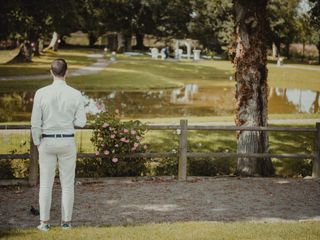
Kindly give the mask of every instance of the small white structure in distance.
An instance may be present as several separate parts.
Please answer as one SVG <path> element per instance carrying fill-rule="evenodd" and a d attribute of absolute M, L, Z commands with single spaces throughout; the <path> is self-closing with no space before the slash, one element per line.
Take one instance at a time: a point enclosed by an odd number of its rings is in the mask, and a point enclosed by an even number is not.
<path fill-rule="evenodd" d="M 152 59 L 157 59 L 159 54 L 159 50 L 156 48 L 151 48 L 151 55 Z"/>
<path fill-rule="evenodd" d="M 195 49 L 193 50 L 194 56 L 194 60 L 196 61 L 200 60 L 200 56 L 201 50 L 197 50 Z"/>
<path fill-rule="evenodd" d="M 180 49 L 175 49 L 175 58 L 179 60 L 181 60 L 183 52 L 183 50 L 179 48 Z"/>
<path fill-rule="evenodd" d="M 143 53 L 135 52 L 125 52 L 122 54 L 129 56 L 143 56 L 144 54 Z"/>
<path fill-rule="evenodd" d="M 161 58 L 163 60 L 167 59 L 166 58 L 166 53 L 165 55 L 166 48 L 162 48 L 160 52 Z"/>
<path fill-rule="evenodd" d="M 279 57 L 277 61 L 277 66 L 279 67 L 283 65 L 284 58 L 283 57 Z"/>

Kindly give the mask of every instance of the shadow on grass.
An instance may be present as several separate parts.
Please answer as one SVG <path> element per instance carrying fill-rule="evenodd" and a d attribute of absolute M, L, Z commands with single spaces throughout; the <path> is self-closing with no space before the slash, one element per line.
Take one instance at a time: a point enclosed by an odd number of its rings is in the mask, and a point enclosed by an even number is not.
<path fill-rule="evenodd" d="M 28 235 L 30 235 L 31 234 L 27 232 L 19 229 L 17 228 L 6 228 L 0 227 L 0 239 L 6 239 L 10 237 L 11 238 L 16 238 L 23 239 L 27 238 L 28 240 Z"/>

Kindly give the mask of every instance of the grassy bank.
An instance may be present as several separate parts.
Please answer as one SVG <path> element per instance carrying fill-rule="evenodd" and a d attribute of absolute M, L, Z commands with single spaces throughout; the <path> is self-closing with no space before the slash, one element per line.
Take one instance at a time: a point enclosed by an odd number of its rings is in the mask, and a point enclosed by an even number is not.
<path fill-rule="evenodd" d="M 149 239 L 156 240 L 212 240 L 216 239 L 241 240 L 296 240 L 319 239 L 320 235 L 320 222 L 290 222 L 268 223 L 240 222 L 225 223 L 211 222 L 188 222 L 186 223 L 176 223 L 150 224 L 134 226 L 91 227 L 81 227 L 75 228 L 69 231 L 64 231 L 56 227 L 52 229 L 47 233 L 40 232 L 35 229 L 4 229 L 0 230 L 0 236 L 2 235 L 3 239 L 20 240 L 20 239 L 29 240 L 45 239 L 50 240 L 71 239 L 75 240 L 86 239 L 110 239 L 114 240 L 118 239 L 139 240 Z"/>
<path fill-rule="evenodd" d="M 88 55 L 97 52 L 97 50 L 91 49 L 75 49 L 77 50 L 69 49 L 62 49 L 57 52 L 50 51 L 40 56 L 34 56 L 31 63 L 0 64 L 1 77 L 10 76 L 22 76 L 38 74 L 45 74 L 49 73 L 50 64 L 53 60 L 57 58 L 64 58 L 68 62 L 70 70 L 75 70 L 95 62 L 95 59 L 86 57 Z M 0 51 L 0 56 L 6 54 Z"/>
<path fill-rule="evenodd" d="M 120 119 L 124 121 L 133 120 L 139 120 L 145 123 L 150 124 L 179 124 L 180 119 L 187 119 L 189 124 L 206 124 L 210 125 L 213 124 L 218 125 L 222 125 L 229 124 L 234 125 L 234 121 L 235 117 L 234 115 L 228 115 L 224 116 L 194 116 L 182 117 L 184 116 L 178 117 L 166 117 L 144 118 L 137 119 L 127 118 Z M 269 114 L 268 118 L 269 122 L 275 120 L 293 120 L 314 119 L 314 121 L 320 119 L 320 113 L 316 114 L 304 113 L 298 113 L 294 114 Z M 9 122 L 0 122 L 0 125 L 30 125 L 30 121 L 11 121 Z M 305 125 L 309 125 L 309 123 L 305 123 Z M 297 123 L 293 123 L 292 126 L 293 126 Z"/>
<path fill-rule="evenodd" d="M 230 62 L 221 60 L 192 62 L 186 60 L 178 61 L 170 60 L 166 61 L 156 60 L 152 60 L 149 56 L 131 57 L 119 55 L 118 60 L 99 73 L 88 76 L 71 77 L 68 80 L 71 85 L 84 91 L 105 91 L 116 90 L 137 91 L 151 89 L 160 89 L 180 87 L 186 84 L 191 83 L 198 84 L 200 88 L 221 86 L 230 87 L 234 86 L 234 81 L 229 79 L 233 74 L 233 69 Z M 47 73 L 51 60 L 57 56 L 66 58 L 69 63 L 71 69 L 73 69 L 90 64 L 94 60 L 86 57 L 86 53 L 91 53 L 95 50 L 86 50 L 70 49 L 68 50 L 61 50 L 57 53 L 51 53 L 34 59 L 34 63 L 6 65 L 0 65 L 1 76 L 22 75 L 41 73 Z M 320 83 L 319 71 L 304 69 L 278 68 L 273 64 L 269 64 L 269 85 L 286 88 L 297 88 L 308 89 L 320 91 Z M 23 91 L 35 91 L 36 89 L 49 83 L 49 80 L 39 80 L 35 81 L 24 81 L 22 85 L 20 81 L 2 81 L 0 92 Z M 307 69 L 310 66 L 305 65 Z M 314 68 L 320 68 L 314 65 Z"/>

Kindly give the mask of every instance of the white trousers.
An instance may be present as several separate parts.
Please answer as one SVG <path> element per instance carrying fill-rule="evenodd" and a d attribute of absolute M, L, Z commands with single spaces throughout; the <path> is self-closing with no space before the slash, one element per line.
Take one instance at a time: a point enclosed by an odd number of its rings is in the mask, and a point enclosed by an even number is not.
<path fill-rule="evenodd" d="M 74 201 L 74 185 L 76 161 L 76 146 L 74 138 L 70 137 L 71 138 L 42 138 L 39 148 L 40 184 L 39 195 L 40 217 L 40 221 L 48 221 L 50 218 L 50 214 L 52 195 L 52 191 L 56 170 L 56 165 L 58 164 L 60 181 L 62 190 L 61 211 L 61 217 L 63 222 L 71 221 Z"/>

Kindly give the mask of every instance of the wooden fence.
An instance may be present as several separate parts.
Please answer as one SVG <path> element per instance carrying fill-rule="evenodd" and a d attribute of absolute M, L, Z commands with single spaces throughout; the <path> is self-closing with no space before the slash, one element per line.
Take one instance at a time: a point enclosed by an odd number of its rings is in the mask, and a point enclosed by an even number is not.
<path fill-rule="evenodd" d="M 179 150 L 177 153 L 169 152 L 141 153 L 133 153 L 129 155 L 112 155 L 107 158 L 115 157 L 145 157 L 149 158 L 158 157 L 178 157 L 179 160 L 178 165 L 178 180 L 183 181 L 187 180 L 187 157 L 218 157 L 222 158 L 231 157 L 258 157 L 265 158 L 263 157 L 278 158 L 309 158 L 313 159 L 312 178 L 320 178 L 320 122 L 316 123 L 315 128 L 275 127 L 247 127 L 225 126 L 212 126 L 192 125 L 188 125 L 187 120 L 180 120 L 180 125 L 147 125 L 148 130 L 175 130 L 180 129 L 179 146 Z M 215 152 L 188 152 L 187 140 L 188 130 L 226 131 L 261 131 L 284 132 L 315 132 L 315 151 L 310 154 L 292 154 L 288 153 L 282 154 L 258 153 L 237 153 Z M 0 159 L 30 159 L 29 172 L 29 180 L 28 178 L 29 185 L 33 186 L 37 184 L 38 178 L 38 153 L 37 149 L 34 145 L 30 133 L 30 154 L 0 154 Z M 30 129 L 30 125 L 8 125 L 4 126 L 0 126 L 0 130 L 17 130 Z M 78 158 L 96 158 L 95 153 L 78 153 Z M 83 129 L 93 129 L 88 126 Z"/>

